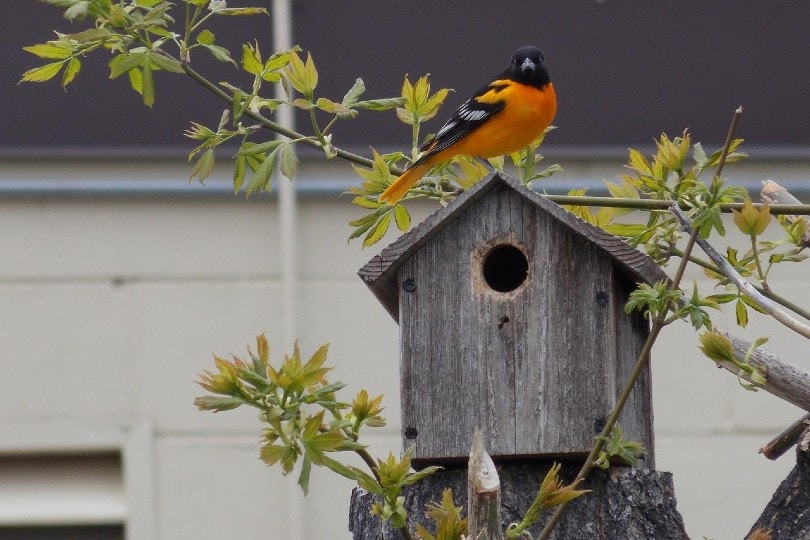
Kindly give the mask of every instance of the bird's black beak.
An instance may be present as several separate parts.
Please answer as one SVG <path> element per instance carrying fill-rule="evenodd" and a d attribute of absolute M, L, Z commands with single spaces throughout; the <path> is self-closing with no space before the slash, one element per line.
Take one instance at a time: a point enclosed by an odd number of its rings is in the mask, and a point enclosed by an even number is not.
<path fill-rule="evenodd" d="M 525 73 L 534 71 L 537 67 L 537 65 L 530 58 L 526 58 L 523 62 L 520 67 L 520 70 Z"/>

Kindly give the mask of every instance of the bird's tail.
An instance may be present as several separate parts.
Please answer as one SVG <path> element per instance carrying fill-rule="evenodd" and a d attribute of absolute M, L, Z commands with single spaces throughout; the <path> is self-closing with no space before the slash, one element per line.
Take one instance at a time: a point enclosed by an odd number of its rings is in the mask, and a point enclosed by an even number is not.
<path fill-rule="evenodd" d="M 430 159 L 416 164 L 407 170 L 384 191 L 379 197 L 380 202 L 387 202 L 392 205 L 397 203 L 408 191 L 414 185 L 426 174 L 433 164 Z"/>

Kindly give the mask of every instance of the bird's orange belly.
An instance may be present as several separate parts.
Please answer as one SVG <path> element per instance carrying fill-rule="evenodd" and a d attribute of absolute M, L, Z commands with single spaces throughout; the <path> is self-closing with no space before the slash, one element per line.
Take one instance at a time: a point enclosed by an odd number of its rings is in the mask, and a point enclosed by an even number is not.
<path fill-rule="evenodd" d="M 548 89 L 537 99 L 527 102 L 516 100 L 510 100 L 508 106 L 498 114 L 498 122 L 490 121 L 486 122 L 476 129 L 476 137 L 466 137 L 459 142 L 458 154 L 487 158 L 512 153 L 522 149 L 539 137 L 552 122 L 556 111 L 556 98 L 553 88 L 550 84 Z"/>

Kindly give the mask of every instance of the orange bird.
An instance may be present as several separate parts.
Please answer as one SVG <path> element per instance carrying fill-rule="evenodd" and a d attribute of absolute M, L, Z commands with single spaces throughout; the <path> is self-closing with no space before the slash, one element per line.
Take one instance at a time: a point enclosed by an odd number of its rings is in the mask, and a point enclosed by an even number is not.
<path fill-rule="evenodd" d="M 454 113 L 437 132 L 435 137 L 424 144 L 419 148 L 423 154 L 396 180 L 378 197 L 380 201 L 395 204 L 435 165 L 449 160 L 458 155 L 488 158 L 516 152 L 527 146 L 540 136 L 551 123 L 556 113 L 556 96 L 541 50 L 531 45 L 515 51 L 506 70 L 480 89 Z"/>

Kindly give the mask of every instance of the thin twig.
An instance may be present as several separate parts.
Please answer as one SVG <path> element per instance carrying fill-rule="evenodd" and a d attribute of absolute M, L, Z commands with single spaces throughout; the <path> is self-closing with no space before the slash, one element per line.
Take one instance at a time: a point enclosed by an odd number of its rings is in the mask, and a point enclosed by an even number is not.
<path fill-rule="evenodd" d="M 810 424 L 810 414 L 806 414 L 783 431 L 759 450 L 765 457 L 771 460 L 775 460 L 780 457 L 795 444 L 806 430 Z"/>
<path fill-rule="evenodd" d="M 656 210 L 667 211 L 675 202 L 666 200 L 654 199 L 620 198 L 597 196 L 580 196 L 543 194 L 547 199 L 560 205 L 628 208 L 639 210 Z M 793 205 L 779 205 L 775 206 L 759 203 L 754 203 L 753 208 L 769 207 L 772 215 L 810 215 L 810 205 L 799 204 Z M 722 203 L 717 206 L 723 213 L 729 213 L 735 210 L 739 211 L 744 208 L 744 203 Z M 693 207 L 685 203 L 678 203 L 679 207 L 684 210 L 688 210 Z"/>
<path fill-rule="evenodd" d="M 246 109 L 244 115 L 259 123 L 263 127 L 290 139 L 294 140 L 323 151 L 323 146 L 319 141 L 287 128 L 250 109 Z M 232 100 L 232 96 L 204 77 L 185 62 L 181 62 L 184 71 L 189 77 L 219 98 L 229 104 Z M 333 148 L 336 155 L 341 158 L 354 163 L 370 168 L 374 165 L 373 160 L 338 148 Z M 392 174 L 402 174 L 399 170 L 390 167 Z"/>
<path fill-rule="evenodd" d="M 751 284 L 755 289 L 763 295 L 809 321 L 810 321 L 810 311 L 769 289 L 767 290 L 757 284 Z M 716 274 L 722 274 L 721 269 L 710 262 L 691 254 L 689 261 L 707 270 Z M 670 254 L 679 257 L 683 257 L 684 253 L 676 247 L 673 247 L 668 249 Z"/>
<path fill-rule="evenodd" d="M 715 180 L 720 180 L 721 174 L 726 162 L 728 154 L 730 150 L 731 144 L 743 110 L 740 105 L 734 112 L 731 124 L 727 133 L 727 137 L 722 150 L 714 176 Z"/>

